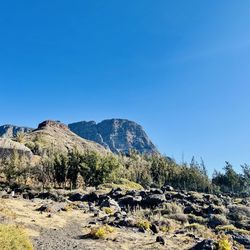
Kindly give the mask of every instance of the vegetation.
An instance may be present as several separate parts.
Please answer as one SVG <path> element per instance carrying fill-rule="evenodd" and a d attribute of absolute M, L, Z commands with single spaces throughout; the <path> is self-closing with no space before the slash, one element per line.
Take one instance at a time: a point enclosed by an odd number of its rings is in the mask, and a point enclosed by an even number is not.
<path fill-rule="evenodd" d="M 244 195 L 250 193 L 250 167 L 247 165 L 242 166 L 243 173 L 239 174 L 235 172 L 231 164 L 227 162 L 223 173 L 215 171 L 212 180 L 209 179 L 204 162 L 199 163 L 193 158 L 190 163 L 177 164 L 174 160 L 164 156 L 156 155 L 140 155 L 132 151 L 129 156 L 120 155 L 116 156 L 112 154 L 105 155 L 101 155 L 95 152 L 90 152 L 80 153 L 75 149 L 66 154 L 57 153 L 45 147 L 43 142 L 39 136 L 33 146 L 35 151 L 42 154 L 41 160 L 35 166 L 31 167 L 27 158 L 15 152 L 12 156 L 4 159 L 0 163 L 0 174 L 3 174 L 8 182 L 26 183 L 29 179 L 36 185 L 40 182 L 44 188 L 48 187 L 71 188 L 106 185 L 108 187 L 121 187 L 127 189 L 140 189 L 150 187 L 161 187 L 165 185 L 171 185 L 176 189 L 212 193 L 235 193 Z"/>
<path fill-rule="evenodd" d="M 232 245 L 230 241 L 228 236 L 222 235 L 218 242 L 218 250 L 230 250 L 232 249 Z"/>
<path fill-rule="evenodd" d="M 22 249 L 23 250 L 33 250 L 33 247 L 30 241 L 22 228 L 19 227 L 14 225 L 10 225 L 0 224 L 0 245 L 2 250 L 18 250 Z"/>
<path fill-rule="evenodd" d="M 136 225 L 137 227 L 145 230 L 149 230 L 151 226 L 151 223 L 147 220 L 138 220 L 136 223 Z"/>
<path fill-rule="evenodd" d="M 97 239 L 103 239 L 107 238 L 110 234 L 114 232 L 116 230 L 112 227 L 107 225 L 102 225 L 104 226 L 93 227 L 90 232 L 90 237 Z"/>

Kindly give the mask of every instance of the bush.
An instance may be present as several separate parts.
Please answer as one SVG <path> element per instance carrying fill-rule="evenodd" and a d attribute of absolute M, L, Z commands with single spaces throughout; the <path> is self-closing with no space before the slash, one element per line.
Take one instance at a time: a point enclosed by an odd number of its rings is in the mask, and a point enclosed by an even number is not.
<path fill-rule="evenodd" d="M 112 189 L 116 188 L 120 188 L 124 190 L 142 190 L 143 188 L 140 184 L 130 181 L 126 179 L 121 178 L 121 179 L 116 181 L 116 183 L 106 183 L 99 186 L 101 188 L 108 188 Z"/>
<path fill-rule="evenodd" d="M 180 222 L 183 224 L 187 223 L 188 221 L 188 216 L 186 214 L 182 214 L 179 213 L 175 214 L 169 215 L 169 218 Z"/>
<path fill-rule="evenodd" d="M 90 234 L 89 234 L 92 238 L 99 239 L 103 239 L 107 238 L 107 236 L 115 231 L 115 229 L 107 225 L 103 225 L 105 226 L 100 226 L 92 228 Z"/>
<path fill-rule="evenodd" d="M 220 225 L 228 225 L 229 223 L 229 222 L 225 216 L 223 215 L 212 215 L 209 220 L 208 225 L 209 226 L 213 228 L 215 228 Z"/>
<path fill-rule="evenodd" d="M 147 220 L 139 220 L 138 222 L 137 220 L 136 226 L 139 228 L 141 228 L 145 230 L 149 230 L 151 226 L 151 223 Z"/>
<path fill-rule="evenodd" d="M 250 219 L 250 207 L 249 207 L 242 205 L 233 205 L 228 207 L 229 209 L 229 213 L 228 215 L 232 220 L 239 221 L 246 219 Z"/>
<path fill-rule="evenodd" d="M 206 229 L 206 227 L 202 225 L 195 223 L 191 224 L 190 224 L 185 227 L 186 230 L 194 232 L 200 233 L 202 234 Z"/>
<path fill-rule="evenodd" d="M 218 250 L 230 250 L 232 249 L 232 245 L 228 237 L 224 235 L 222 235 L 218 242 Z"/>
<path fill-rule="evenodd" d="M 104 207 L 103 210 L 106 214 L 113 214 L 114 212 L 112 208 L 108 207 Z"/>
<path fill-rule="evenodd" d="M 208 220 L 207 219 L 200 216 L 196 216 L 192 214 L 189 214 L 188 216 L 188 220 L 190 224 L 197 223 L 202 225 L 206 225 Z"/>
<path fill-rule="evenodd" d="M 23 229 L 17 226 L 13 225 L 8 225 L 0 224 L 0 245 L 2 250 L 33 250 L 33 247 L 29 239 Z"/>
<path fill-rule="evenodd" d="M 182 214 L 183 212 L 183 211 L 182 207 L 175 203 L 166 203 L 164 206 L 163 210 L 161 211 L 162 215 L 167 214 Z"/>
<path fill-rule="evenodd" d="M 239 229 L 237 228 L 233 225 L 227 225 L 223 226 L 218 226 L 217 225 L 216 230 L 226 232 L 233 232 L 237 233 L 242 234 L 250 235 L 250 231 L 249 230 Z"/>

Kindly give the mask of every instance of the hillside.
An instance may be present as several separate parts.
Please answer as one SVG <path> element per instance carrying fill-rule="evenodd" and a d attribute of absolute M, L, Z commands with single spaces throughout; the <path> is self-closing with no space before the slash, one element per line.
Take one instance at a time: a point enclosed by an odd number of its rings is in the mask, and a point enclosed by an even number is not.
<path fill-rule="evenodd" d="M 80 152 L 89 151 L 95 151 L 101 154 L 109 153 L 109 151 L 99 144 L 95 143 L 96 142 L 89 141 L 78 136 L 69 130 L 68 126 L 57 121 L 52 121 L 48 120 L 38 124 L 38 128 L 29 133 L 25 135 L 24 140 L 25 144 L 32 148 L 38 148 L 38 153 L 43 149 L 47 149 L 49 148 L 55 152 L 68 152 L 69 150 L 76 149 Z"/>
<path fill-rule="evenodd" d="M 127 153 L 131 150 L 135 150 L 140 153 L 148 153 L 150 154 L 158 152 L 155 146 L 151 141 L 146 133 L 140 125 L 132 121 L 124 119 L 108 119 L 110 120 L 105 120 L 99 123 L 93 121 L 87 122 L 85 121 L 69 124 L 69 128 L 75 133 L 81 137 L 90 140 L 94 141 L 102 145 L 110 150 L 115 153 Z"/>

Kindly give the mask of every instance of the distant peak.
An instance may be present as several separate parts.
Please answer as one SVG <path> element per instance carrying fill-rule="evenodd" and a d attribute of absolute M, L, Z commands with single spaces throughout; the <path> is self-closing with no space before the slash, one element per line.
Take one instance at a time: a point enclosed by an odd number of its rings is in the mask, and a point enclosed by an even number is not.
<path fill-rule="evenodd" d="M 47 127 L 54 127 L 66 130 L 68 130 L 68 126 L 64 124 L 59 121 L 50 120 L 46 120 L 44 121 L 38 125 L 38 129 L 41 129 Z"/>

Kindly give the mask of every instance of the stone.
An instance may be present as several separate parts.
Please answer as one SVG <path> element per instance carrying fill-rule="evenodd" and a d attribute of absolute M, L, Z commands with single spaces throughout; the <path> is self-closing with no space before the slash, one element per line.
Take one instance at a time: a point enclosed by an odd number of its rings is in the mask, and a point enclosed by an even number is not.
<path fill-rule="evenodd" d="M 122 207 L 126 207 L 126 208 L 130 207 L 132 209 L 136 207 L 137 206 L 139 206 L 142 200 L 142 197 L 140 196 L 134 196 L 136 197 L 129 195 L 127 195 L 123 197 L 118 200 L 119 205 Z"/>
<path fill-rule="evenodd" d="M 169 192 L 174 191 L 174 188 L 173 187 L 169 185 L 166 185 L 164 186 L 160 189 L 164 192 Z"/>
<path fill-rule="evenodd" d="M 77 193 L 70 195 L 69 200 L 73 202 L 78 201 L 82 201 L 83 195 L 80 193 Z"/>
<path fill-rule="evenodd" d="M 118 203 L 113 199 L 109 197 L 108 198 L 102 201 L 100 205 L 101 208 L 105 207 L 109 207 L 115 210 L 116 211 L 120 211 L 121 209 Z"/>
<path fill-rule="evenodd" d="M 155 224 L 153 223 L 150 228 L 152 232 L 156 234 L 160 232 L 159 227 Z"/>
<path fill-rule="evenodd" d="M 157 236 L 156 238 L 156 242 L 161 243 L 159 244 L 165 245 L 166 243 L 165 244 L 165 239 L 161 236 Z"/>
<path fill-rule="evenodd" d="M 217 249 L 216 243 L 213 240 L 207 239 L 204 240 L 198 243 L 193 247 L 189 250 L 213 250 Z"/>
<path fill-rule="evenodd" d="M 142 201 L 141 203 L 142 207 L 147 208 L 152 208 L 157 206 L 161 204 L 166 201 L 165 195 L 159 194 L 153 194 L 146 196 Z"/>

